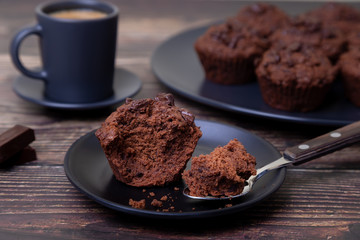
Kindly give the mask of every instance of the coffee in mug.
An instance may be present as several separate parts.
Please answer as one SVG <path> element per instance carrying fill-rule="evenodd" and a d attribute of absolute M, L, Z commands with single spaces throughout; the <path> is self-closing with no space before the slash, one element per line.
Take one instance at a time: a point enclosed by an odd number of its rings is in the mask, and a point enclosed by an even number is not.
<path fill-rule="evenodd" d="M 94 19 L 106 17 L 107 14 L 103 12 L 90 9 L 73 9 L 69 10 L 63 10 L 54 12 L 49 15 L 56 18 L 71 19 L 76 19 L 83 20 L 90 19 Z"/>
<path fill-rule="evenodd" d="M 90 103 L 104 100 L 113 96 L 113 81 L 116 49 L 118 14 L 118 9 L 114 6 L 110 4 L 93 0 L 81 1 L 83 0 L 75 0 L 71 1 L 65 1 L 45 3 L 40 5 L 35 9 L 37 20 L 37 24 L 33 26 L 25 28 L 18 33 L 12 41 L 10 51 L 14 65 L 26 76 L 32 78 L 41 80 L 45 82 L 44 97 L 51 101 L 65 103 Z M 19 55 L 19 49 L 22 41 L 30 35 L 37 35 L 40 41 L 41 55 L 43 66 L 40 71 L 29 70 L 21 63 Z M 79 17 L 80 15 L 89 17 L 94 15 L 102 17 L 91 17 L 85 20 L 81 20 L 78 18 L 69 17 L 70 15 Z M 66 19 L 53 16 L 57 14 L 68 16 Z M 85 13 L 81 12 L 85 9 L 92 10 Z"/>

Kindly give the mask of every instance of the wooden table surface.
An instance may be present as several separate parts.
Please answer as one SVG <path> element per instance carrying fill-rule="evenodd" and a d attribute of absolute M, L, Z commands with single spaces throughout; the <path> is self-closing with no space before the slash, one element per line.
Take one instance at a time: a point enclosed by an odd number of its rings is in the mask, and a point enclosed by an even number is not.
<path fill-rule="evenodd" d="M 85 111 L 73 111 L 49 109 L 26 101 L 18 97 L 12 90 L 12 83 L 19 73 L 12 64 L 9 55 L 9 46 L 11 39 L 22 27 L 35 24 L 34 9 L 42 0 L 0 0 L 0 133 L 18 123 L 35 129 L 36 140 L 30 145 L 36 149 L 38 160 L 20 165 L 0 168 L 0 239 L 360 239 L 360 145 L 358 144 L 299 166 L 288 168 L 286 178 L 280 189 L 264 201 L 243 212 L 235 213 L 229 216 L 194 220 L 159 220 L 132 216 L 109 209 L 91 200 L 77 190 L 68 180 L 65 174 L 63 164 L 65 154 L 73 142 L 86 133 L 99 127 L 101 123 L 117 106 L 112 106 L 101 110 Z M 155 78 L 150 68 L 150 58 L 154 50 L 159 44 L 180 31 L 199 26 L 233 15 L 245 3 L 237 1 L 197 0 L 178 1 L 174 0 L 125 0 L 112 2 L 121 10 L 116 64 L 136 74 L 143 82 L 142 89 L 133 98 L 141 98 L 153 97 L 160 92 L 172 92 Z M 286 148 L 334 129 L 334 126 L 316 126 L 265 119 L 227 112 L 197 103 L 175 94 L 177 105 L 184 107 L 196 114 L 197 119 L 211 120 L 244 128 L 268 141 L 281 151 Z M 29 67 L 40 66 L 37 37 L 31 37 L 23 43 L 21 51 L 22 61 Z"/>

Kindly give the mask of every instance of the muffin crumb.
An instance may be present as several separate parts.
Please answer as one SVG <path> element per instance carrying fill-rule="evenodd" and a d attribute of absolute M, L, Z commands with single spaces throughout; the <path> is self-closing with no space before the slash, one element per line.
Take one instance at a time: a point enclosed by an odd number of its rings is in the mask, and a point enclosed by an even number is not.
<path fill-rule="evenodd" d="M 163 206 L 163 202 L 156 199 L 153 199 L 151 203 L 152 206 L 157 207 L 162 207 Z"/>
<path fill-rule="evenodd" d="M 145 199 L 142 199 L 138 201 L 134 200 L 131 197 L 129 200 L 129 205 L 133 207 L 133 208 L 144 209 L 145 209 Z"/>

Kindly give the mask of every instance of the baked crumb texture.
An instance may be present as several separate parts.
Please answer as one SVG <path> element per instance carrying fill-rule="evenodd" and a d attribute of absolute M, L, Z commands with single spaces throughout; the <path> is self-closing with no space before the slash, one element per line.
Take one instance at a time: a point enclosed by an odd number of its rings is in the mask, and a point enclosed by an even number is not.
<path fill-rule="evenodd" d="M 215 196 L 219 197 L 236 195 L 242 192 L 245 185 L 245 181 L 252 175 L 256 174 L 256 170 L 255 168 L 256 162 L 255 157 L 249 154 L 241 143 L 237 139 L 232 139 L 226 146 L 214 148 L 214 151 L 207 155 L 202 155 L 192 158 L 190 170 L 185 170 L 183 174 L 183 178 L 190 191 L 190 194 L 194 196 Z"/>
<path fill-rule="evenodd" d="M 173 206 L 173 205 L 176 200 L 177 199 L 170 195 L 172 194 L 162 195 L 158 200 L 153 192 L 150 192 L 147 196 L 143 196 L 146 197 L 139 200 L 135 200 L 131 198 L 129 200 L 129 206 L 140 209 L 151 209 L 156 211 L 169 212 L 174 212 L 175 210 L 175 206 Z M 181 212 L 181 210 L 178 211 Z"/>
<path fill-rule="evenodd" d="M 305 44 L 296 41 L 290 44 L 274 47 L 265 52 L 256 69 L 256 72 L 262 96 L 265 102 L 272 107 L 280 110 L 305 112 L 313 110 L 319 107 L 324 102 L 337 73 L 337 68 L 333 67 L 329 59 L 320 50 Z"/>
<path fill-rule="evenodd" d="M 304 14 L 306 17 L 310 17 L 315 18 L 321 20 L 325 24 L 334 26 L 346 35 L 351 32 L 355 29 L 359 28 L 360 18 L 360 13 L 357 9 L 346 4 L 339 3 L 329 2 L 316 9 L 315 9 Z"/>
<path fill-rule="evenodd" d="M 145 99 L 137 100 L 127 99 L 125 104 L 121 106 L 109 116 L 95 134 L 99 140 L 114 174 L 117 180 L 129 185 L 139 187 L 162 186 L 180 179 L 187 162 L 191 157 L 198 141 L 202 134 L 199 128 L 194 123 L 194 116 L 186 110 L 175 106 L 172 94 L 159 94 L 153 99 Z"/>
<path fill-rule="evenodd" d="M 227 85 L 236 84 L 242 84 L 250 82 L 255 79 L 254 68 L 254 62 L 269 46 L 268 36 L 276 29 L 286 25 L 289 21 L 289 17 L 279 9 L 274 6 L 267 4 L 254 4 L 244 8 L 235 16 L 228 19 L 225 23 L 212 26 L 203 35 L 199 37 L 195 43 L 195 49 L 198 55 L 200 61 L 204 67 L 206 78 L 213 82 Z"/>
<path fill-rule="evenodd" d="M 134 200 L 130 198 L 129 201 L 129 205 L 133 207 L 133 208 L 144 209 L 145 209 L 145 199 L 142 199 L 138 201 Z"/>
<path fill-rule="evenodd" d="M 163 206 L 163 202 L 159 200 L 155 199 L 153 199 L 151 203 L 152 206 L 157 207 L 162 207 Z"/>
<path fill-rule="evenodd" d="M 342 55 L 339 61 L 339 64 L 343 83 L 345 91 L 345 93 L 348 99 L 354 104 L 359 107 L 360 107 L 360 70 L 359 72 L 360 66 L 360 48 L 356 49 L 355 48 L 350 51 L 349 52 Z"/>

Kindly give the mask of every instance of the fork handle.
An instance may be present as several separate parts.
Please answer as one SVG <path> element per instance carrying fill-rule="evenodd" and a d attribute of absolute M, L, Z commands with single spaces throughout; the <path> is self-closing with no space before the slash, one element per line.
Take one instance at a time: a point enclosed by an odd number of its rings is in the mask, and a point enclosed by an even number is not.
<path fill-rule="evenodd" d="M 292 165 L 298 165 L 311 160 L 341 149 L 345 147 L 360 141 L 360 121 L 350 124 L 338 129 L 305 142 L 295 146 L 285 149 L 283 154 L 285 159 L 292 161 Z"/>

